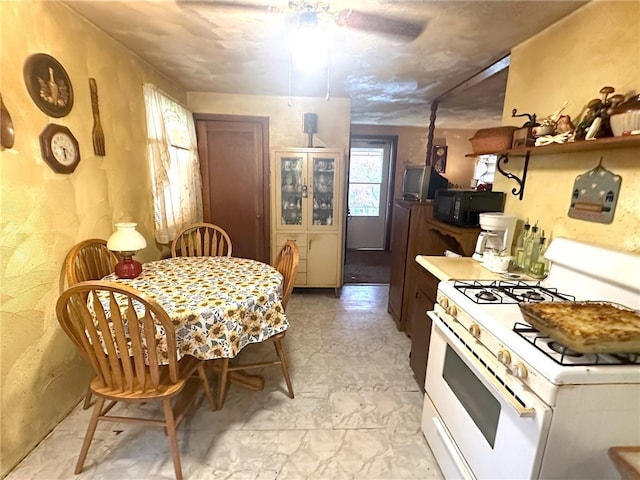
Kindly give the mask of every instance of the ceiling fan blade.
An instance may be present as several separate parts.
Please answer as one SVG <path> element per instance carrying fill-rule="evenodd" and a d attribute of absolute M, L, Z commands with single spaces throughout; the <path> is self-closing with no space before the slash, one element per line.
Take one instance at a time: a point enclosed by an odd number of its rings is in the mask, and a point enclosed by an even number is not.
<path fill-rule="evenodd" d="M 335 20 L 338 25 L 360 30 L 406 37 L 413 39 L 417 38 L 421 34 L 424 29 L 424 25 L 391 18 L 381 15 L 366 13 L 350 9 L 343 9 L 336 15 Z"/>

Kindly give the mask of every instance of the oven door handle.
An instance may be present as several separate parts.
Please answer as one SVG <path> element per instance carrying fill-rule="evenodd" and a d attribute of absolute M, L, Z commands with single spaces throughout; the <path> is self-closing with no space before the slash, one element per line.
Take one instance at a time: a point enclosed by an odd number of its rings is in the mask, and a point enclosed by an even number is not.
<path fill-rule="evenodd" d="M 495 372 L 505 367 L 495 361 L 496 365 L 490 366 L 483 360 L 482 361 L 470 352 L 466 345 L 460 345 L 460 342 L 449 329 L 448 326 L 434 311 L 426 312 L 442 331 L 447 338 L 449 344 L 457 350 L 461 357 L 467 362 L 472 363 L 476 372 L 480 372 L 479 378 L 487 380 L 494 389 L 496 394 L 500 395 L 516 412 L 521 417 L 534 417 L 536 413 L 535 408 L 524 405 L 516 397 L 516 392 L 510 393 L 496 376 Z M 462 331 L 455 334 L 469 335 L 465 328 L 451 317 L 454 322 L 453 325 L 459 325 Z M 523 391 L 520 395 L 524 397 L 528 394 Z M 472 339 L 468 339 L 472 344 L 477 343 Z M 510 376 L 505 370 L 505 378 Z M 463 337 L 463 341 L 466 341 Z"/>

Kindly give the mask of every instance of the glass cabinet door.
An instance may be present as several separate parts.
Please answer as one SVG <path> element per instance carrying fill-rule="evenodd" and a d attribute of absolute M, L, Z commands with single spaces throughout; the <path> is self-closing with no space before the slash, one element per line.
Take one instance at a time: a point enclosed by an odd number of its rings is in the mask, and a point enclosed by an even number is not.
<path fill-rule="evenodd" d="M 336 170 L 337 172 L 336 157 L 318 156 L 311 157 L 311 176 L 310 183 L 313 189 L 310 200 L 312 213 L 310 227 L 324 226 L 324 229 L 333 229 L 334 225 L 336 201 Z"/>
<path fill-rule="evenodd" d="M 276 186 L 278 193 L 279 200 L 278 222 L 281 226 L 302 226 L 304 221 L 303 212 L 303 195 L 306 195 L 306 184 L 304 176 L 304 159 L 301 155 L 297 157 L 289 156 L 278 157 Z"/>

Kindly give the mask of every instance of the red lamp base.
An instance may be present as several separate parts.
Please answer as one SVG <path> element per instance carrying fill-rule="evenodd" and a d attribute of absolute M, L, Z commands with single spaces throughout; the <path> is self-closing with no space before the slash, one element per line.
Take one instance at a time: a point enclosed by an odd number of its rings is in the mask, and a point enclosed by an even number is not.
<path fill-rule="evenodd" d="M 125 279 L 133 279 L 140 275 L 142 271 L 142 267 L 141 263 L 135 260 L 130 257 L 124 257 L 115 267 L 115 272 L 118 278 Z"/>

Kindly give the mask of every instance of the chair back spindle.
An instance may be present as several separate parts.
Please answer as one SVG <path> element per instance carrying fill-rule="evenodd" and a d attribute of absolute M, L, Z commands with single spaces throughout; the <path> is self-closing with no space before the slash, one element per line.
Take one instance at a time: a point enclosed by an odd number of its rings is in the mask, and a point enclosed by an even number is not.
<path fill-rule="evenodd" d="M 172 257 L 183 256 L 188 256 L 192 257 L 201 256 L 231 256 L 232 250 L 232 245 L 230 237 L 225 230 L 216 225 L 208 223 L 197 223 L 188 226 L 176 235 L 172 243 L 171 250 Z"/>
<path fill-rule="evenodd" d="M 285 309 L 293 290 L 298 269 L 299 263 L 299 252 L 296 243 L 290 240 L 288 240 L 281 248 L 276 258 L 275 267 L 284 277 L 283 287 L 282 304 Z"/>
<path fill-rule="evenodd" d="M 94 280 L 99 280 L 114 271 L 116 265 L 120 259 L 118 255 L 107 248 L 107 241 L 99 238 L 93 238 L 81 242 L 72 247 L 65 260 L 65 273 L 68 285 L 71 286 L 83 281 Z"/>
<path fill-rule="evenodd" d="M 157 389 L 161 383 L 161 364 L 166 363 L 170 382 L 176 382 L 178 378 L 176 339 L 172 322 L 162 307 L 142 294 L 125 285 L 102 281 L 80 282 L 62 294 L 57 305 L 58 318 L 62 327 L 87 359 L 103 386 L 115 390 L 137 394 Z M 109 306 L 107 316 L 105 304 Z"/>

